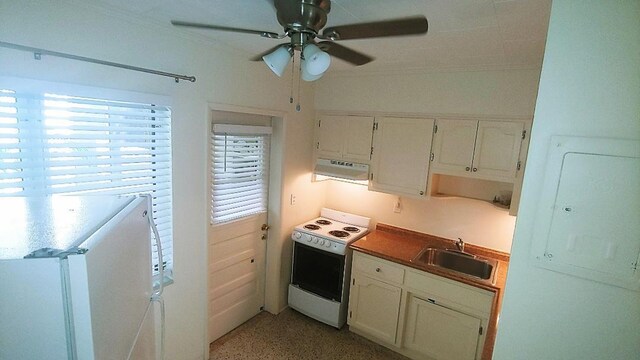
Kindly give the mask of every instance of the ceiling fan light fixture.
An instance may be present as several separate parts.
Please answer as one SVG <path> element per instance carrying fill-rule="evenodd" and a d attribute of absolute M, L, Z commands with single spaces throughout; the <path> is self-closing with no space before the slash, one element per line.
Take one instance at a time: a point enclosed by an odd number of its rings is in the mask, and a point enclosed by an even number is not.
<path fill-rule="evenodd" d="M 327 53 L 323 51 L 317 46 L 313 44 L 309 44 L 304 47 L 302 54 L 304 59 L 303 68 L 309 75 L 320 75 L 324 73 L 329 68 L 331 61 L 331 57 Z"/>
<path fill-rule="evenodd" d="M 304 59 L 301 61 L 300 72 L 301 80 L 309 82 L 314 81 L 320 79 L 324 74 L 325 73 L 321 73 L 317 75 L 313 75 L 309 73 L 306 69 L 306 61 Z"/>
<path fill-rule="evenodd" d="M 283 74 L 285 69 L 290 61 L 292 57 L 292 52 L 286 46 L 282 46 L 277 49 L 271 53 L 266 55 L 262 57 L 267 66 L 280 78 Z"/>

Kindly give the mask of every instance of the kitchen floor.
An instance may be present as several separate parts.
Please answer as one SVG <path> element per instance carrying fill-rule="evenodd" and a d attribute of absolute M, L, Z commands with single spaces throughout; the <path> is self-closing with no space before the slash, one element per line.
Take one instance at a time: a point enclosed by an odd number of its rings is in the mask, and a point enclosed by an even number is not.
<path fill-rule="evenodd" d="M 263 312 L 214 342 L 210 346 L 210 360 L 233 360 L 238 359 L 247 360 L 258 359 L 262 360 L 305 359 L 317 360 L 322 359 L 399 360 L 409 360 L 403 356 L 350 332 L 346 325 L 340 330 L 314 320 L 291 309 L 287 309 L 277 315 L 273 315 L 267 312 Z"/>

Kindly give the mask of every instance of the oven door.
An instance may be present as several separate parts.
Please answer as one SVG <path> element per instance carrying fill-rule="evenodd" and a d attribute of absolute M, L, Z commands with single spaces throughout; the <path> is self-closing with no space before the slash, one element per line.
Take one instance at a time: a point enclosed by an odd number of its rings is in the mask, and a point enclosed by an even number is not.
<path fill-rule="evenodd" d="M 341 302 L 344 274 L 345 272 L 345 255 L 336 254 L 314 248 L 294 241 L 294 251 L 292 269 L 292 284 L 322 297 L 339 302 Z"/>

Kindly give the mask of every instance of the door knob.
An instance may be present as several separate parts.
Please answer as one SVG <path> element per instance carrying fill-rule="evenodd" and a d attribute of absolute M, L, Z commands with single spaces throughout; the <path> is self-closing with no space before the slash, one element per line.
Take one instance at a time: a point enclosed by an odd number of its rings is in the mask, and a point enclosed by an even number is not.
<path fill-rule="evenodd" d="M 270 229 L 270 226 L 266 224 L 263 224 L 261 228 L 262 231 L 266 231 Z"/>

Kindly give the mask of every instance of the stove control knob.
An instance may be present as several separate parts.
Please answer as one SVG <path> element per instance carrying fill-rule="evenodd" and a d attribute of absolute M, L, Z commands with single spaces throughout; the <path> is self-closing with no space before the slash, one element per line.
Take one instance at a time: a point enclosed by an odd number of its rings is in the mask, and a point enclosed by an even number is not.
<path fill-rule="evenodd" d="M 326 240 L 322 240 L 319 244 L 322 246 L 326 244 L 324 243 L 328 242 Z"/>
<path fill-rule="evenodd" d="M 325 244 L 325 246 L 329 248 L 330 246 L 331 248 L 331 242 L 329 241 L 328 240 Z"/>
<path fill-rule="evenodd" d="M 302 235 L 301 233 L 296 231 L 296 232 L 293 233 L 294 238 L 297 239 L 301 239 Z"/>
<path fill-rule="evenodd" d="M 306 240 L 308 241 L 306 242 L 311 242 L 313 238 L 313 236 L 307 236 Z"/>
<path fill-rule="evenodd" d="M 319 241 L 320 240 L 316 237 L 314 237 L 313 241 L 316 245 Z"/>

